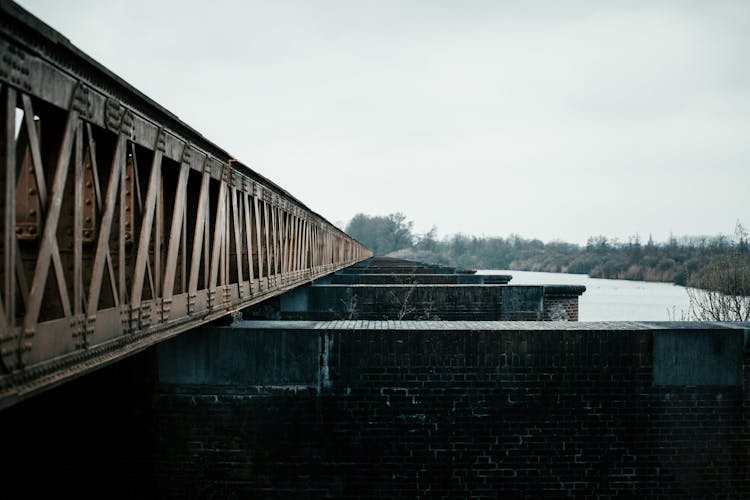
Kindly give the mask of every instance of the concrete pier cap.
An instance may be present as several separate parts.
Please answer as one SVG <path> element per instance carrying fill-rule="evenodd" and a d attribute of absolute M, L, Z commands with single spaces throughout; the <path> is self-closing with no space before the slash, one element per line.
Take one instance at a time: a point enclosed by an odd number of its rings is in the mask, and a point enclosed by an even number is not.
<path fill-rule="evenodd" d="M 310 286 L 300 287 L 285 294 L 275 301 L 246 311 L 244 317 L 249 320 L 391 320 L 494 321 L 498 320 L 553 321 L 578 321 L 578 298 L 586 289 L 582 285 L 510 285 L 510 275 L 480 275 L 474 271 L 388 258 L 372 258 L 313 282 Z"/>

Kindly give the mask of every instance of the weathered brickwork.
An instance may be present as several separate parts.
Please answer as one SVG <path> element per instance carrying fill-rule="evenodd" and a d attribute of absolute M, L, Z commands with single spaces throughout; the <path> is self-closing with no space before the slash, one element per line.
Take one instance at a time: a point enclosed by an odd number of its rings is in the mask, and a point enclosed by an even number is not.
<path fill-rule="evenodd" d="M 490 321 L 494 320 L 521 321 L 578 321 L 578 298 L 586 287 L 554 285 L 541 286 L 521 285 L 426 285 L 422 284 L 400 285 L 320 285 L 299 288 L 277 299 L 268 300 L 243 312 L 246 319 L 311 320 L 401 320 Z"/>
<path fill-rule="evenodd" d="M 197 363 L 217 349 L 258 351 L 266 341 L 290 369 L 275 382 L 267 377 L 255 383 L 250 372 L 241 383 L 220 385 L 157 383 L 157 358 L 150 351 L 0 414 L 2 428 L 25 430 L 5 433 L 4 449 L 10 458 L 4 468 L 4 497 L 104 496 L 178 498 L 611 498 L 615 497 L 708 498 L 741 498 L 750 496 L 750 428 L 747 421 L 750 374 L 742 330 L 691 330 L 687 343 L 710 336 L 702 375 L 682 370 L 689 357 L 667 356 L 654 347 L 660 329 L 535 323 L 476 331 L 468 329 L 385 329 L 314 326 L 286 330 L 287 341 L 278 342 L 279 331 L 258 329 L 237 334 L 258 337 L 235 344 L 228 335 L 190 356 L 179 350 L 184 363 Z M 655 366 L 671 362 L 692 385 L 654 385 Z M 716 363 L 729 364 L 722 385 L 710 385 Z M 681 330 L 666 330 L 666 341 L 679 343 Z M 192 332 L 192 345 L 199 346 L 200 333 Z M 302 357 L 316 357 L 311 367 Z"/>
<path fill-rule="evenodd" d="M 498 331 L 400 331 L 320 332 L 333 350 L 327 357 L 331 386 L 321 394 L 312 389 L 253 388 L 204 386 L 163 386 L 159 404 L 160 434 L 171 454 L 161 458 L 160 485 L 172 480 L 175 488 L 192 481 L 191 491 L 243 492 L 261 496 L 406 497 L 572 497 L 657 496 L 673 498 L 742 497 L 750 494 L 750 485 L 746 394 L 741 386 L 653 386 L 652 332 L 646 331 Z"/>
<path fill-rule="evenodd" d="M 544 310 L 542 316 L 542 321 L 578 321 L 579 318 L 578 313 L 578 297 L 545 297 L 544 302 Z"/>

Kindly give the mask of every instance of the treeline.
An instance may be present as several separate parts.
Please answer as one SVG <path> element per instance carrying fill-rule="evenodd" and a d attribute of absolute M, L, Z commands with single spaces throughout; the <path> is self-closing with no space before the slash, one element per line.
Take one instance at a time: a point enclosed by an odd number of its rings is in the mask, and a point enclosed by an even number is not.
<path fill-rule="evenodd" d="M 746 232 L 739 223 L 733 239 L 722 235 L 714 237 L 673 237 L 664 243 L 656 243 L 650 237 L 644 244 L 636 235 L 624 243 L 604 236 L 591 237 L 585 246 L 557 241 L 545 243 L 537 239 L 526 239 L 516 235 L 505 237 L 479 237 L 460 234 L 438 239 L 436 227 L 424 235 L 413 234 L 412 225 L 402 213 L 385 216 L 369 216 L 359 213 L 347 227 L 347 232 L 373 250 L 376 255 L 388 255 L 420 261 L 480 269 L 501 269 L 588 274 L 592 277 L 667 282 L 703 288 L 721 288 L 729 291 L 741 289 L 742 294 L 750 288 L 750 248 Z M 715 275 L 716 266 L 729 267 L 734 270 L 717 283 Z"/>

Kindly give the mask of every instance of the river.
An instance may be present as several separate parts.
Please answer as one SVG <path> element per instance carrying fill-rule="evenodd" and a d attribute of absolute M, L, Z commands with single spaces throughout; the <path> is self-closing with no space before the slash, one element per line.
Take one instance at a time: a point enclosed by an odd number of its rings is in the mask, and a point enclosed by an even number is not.
<path fill-rule="evenodd" d="M 503 270 L 478 270 L 476 274 L 508 274 L 513 276 L 510 284 L 522 285 L 527 284 L 541 285 L 546 284 L 586 285 L 586 290 L 579 300 L 579 321 L 666 321 L 681 318 L 682 312 L 688 312 L 689 302 L 685 287 L 664 283 L 591 278 L 587 275 Z"/>

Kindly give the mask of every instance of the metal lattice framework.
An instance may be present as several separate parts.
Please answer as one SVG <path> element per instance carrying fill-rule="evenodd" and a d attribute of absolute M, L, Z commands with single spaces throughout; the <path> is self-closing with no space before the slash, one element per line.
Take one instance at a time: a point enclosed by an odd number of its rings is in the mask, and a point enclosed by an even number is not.
<path fill-rule="evenodd" d="M 370 252 L 270 181 L 246 167 L 73 46 L 66 39 L 11 2 L 1 0 L 0 13 L 0 227 L 0 408 L 29 394 L 191 328 L 368 257 Z"/>

